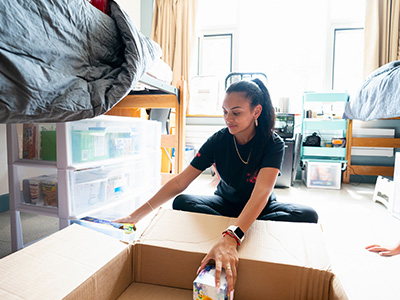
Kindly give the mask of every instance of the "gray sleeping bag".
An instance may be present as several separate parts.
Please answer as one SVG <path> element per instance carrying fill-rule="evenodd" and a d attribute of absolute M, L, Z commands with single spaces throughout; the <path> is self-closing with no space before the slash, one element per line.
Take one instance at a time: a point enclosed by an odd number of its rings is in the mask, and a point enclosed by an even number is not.
<path fill-rule="evenodd" d="M 103 13 L 85 0 L 63 0 L 59 1 L 45 0 L 0 0 L 0 123 L 33 122 L 56 122 L 76 120 L 94 117 L 105 113 L 126 95 L 150 66 L 155 58 L 161 57 L 161 49 L 156 43 L 141 34 L 125 13 L 115 2 L 111 2 L 111 17 Z"/>

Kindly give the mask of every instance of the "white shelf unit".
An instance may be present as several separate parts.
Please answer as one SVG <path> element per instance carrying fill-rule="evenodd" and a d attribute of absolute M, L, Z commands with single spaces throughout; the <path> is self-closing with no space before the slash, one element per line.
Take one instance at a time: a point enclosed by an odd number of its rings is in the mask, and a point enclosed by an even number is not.
<path fill-rule="evenodd" d="M 23 145 L 22 124 L 7 124 L 8 173 L 9 179 L 10 213 L 12 252 L 24 247 L 20 212 L 25 212 L 58 218 L 60 230 L 69 225 L 71 221 L 86 216 L 90 216 L 102 218 L 113 218 L 125 215 L 141 204 L 150 196 L 158 190 L 161 184 L 161 149 L 161 123 L 136 118 L 107 116 L 102 116 L 91 119 L 71 122 L 59 123 L 55 124 L 56 138 L 56 161 L 49 161 L 37 159 L 23 159 L 22 149 Z M 34 181 L 39 176 L 53 176 L 56 180 L 57 204 L 46 205 L 39 196 L 33 204 L 31 191 L 24 184 Z M 92 158 L 86 151 L 92 151 Z M 78 154 L 84 154 L 81 158 Z"/>
<path fill-rule="evenodd" d="M 326 92 L 320 93 L 308 92 L 303 95 L 302 137 L 304 142 L 306 138 L 315 132 L 321 139 L 321 143 L 320 147 L 304 146 L 302 142 L 301 151 L 301 160 L 329 162 L 330 161 L 337 161 L 345 163 L 346 147 L 339 147 L 337 148 L 333 146 L 327 147 L 325 143 L 329 144 L 332 138 L 346 138 L 347 124 L 347 120 L 341 119 L 345 104 L 348 102 L 349 96 L 347 93 L 337 92 Z M 307 117 L 307 111 L 312 115 Z"/>
<path fill-rule="evenodd" d="M 319 188 L 341 189 L 341 174 L 346 165 L 346 147 L 347 121 L 341 118 L 346 104 L 349 99 L 349 94 L 345 92 L 335 92 L 306 92 L 303 96 L 302 131 L 303 141 L 301 147 L 300 162 L 302 169 L 302 179 L 307 187 Z M 320 140 L 320 145 L 303 145 L 308 137 L 316 134 Z M 342 142 L 339 146 L 333 145 L 333 141 Z"/>

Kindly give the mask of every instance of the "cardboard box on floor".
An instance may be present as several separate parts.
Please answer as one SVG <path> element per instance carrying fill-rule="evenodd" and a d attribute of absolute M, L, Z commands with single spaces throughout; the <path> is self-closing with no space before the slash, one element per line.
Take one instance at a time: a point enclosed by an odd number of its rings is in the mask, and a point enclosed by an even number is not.
<path fill-rule="evenodd" d="M 78 225 L 72 225 L 44 239 L 0 260 L 0 299 L 143 299 L 192 299 L 192 284 L 201 261 L 210 248 L 218 239 L 225 228 L 232 224 L 233 219 L 222 217 L 168 210 L 160 210 L 135 244 L 126 244 L 116 239 Z M 348 299 L 336 276 L 331 272 L 329 260 L 319 225 L 314 224 L 262 221 L 256 221 L 247 233 L 245 241 L 239 249 L 240 260 L 235 295 L 235 300 L 296 299 Z"/>

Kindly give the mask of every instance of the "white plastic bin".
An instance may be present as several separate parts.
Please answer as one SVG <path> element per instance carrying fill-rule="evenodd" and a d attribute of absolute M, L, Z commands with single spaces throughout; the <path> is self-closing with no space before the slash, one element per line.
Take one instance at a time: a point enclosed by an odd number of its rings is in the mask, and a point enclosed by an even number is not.
<path fill-rule="evenodd" d="M 340 162 L 318 162 L 304 161 L 305 164 L 304 169 L 302 172 L 302 179 L 305 185 L 309 188 L 336 189 L 341 189 L 341 175 L 342 171 Z"/>
<path fill-rule="evenodd" d="M 134 118 L 110 116 L 101 116 L 91 119 L 72 122 L 67 122 L 67 130 L 70 141 L 67 143 L 70 144 L 72 156 L 69 161 L 73 163 L 78 163 L 102 160 L 112 158 L 117 158 L 131 156 L 135 154 L 145 153 L 148 149 L 155 150 L 160 147 L 161 139 L 161 122 L 151 121 L 138 118 Z"/>

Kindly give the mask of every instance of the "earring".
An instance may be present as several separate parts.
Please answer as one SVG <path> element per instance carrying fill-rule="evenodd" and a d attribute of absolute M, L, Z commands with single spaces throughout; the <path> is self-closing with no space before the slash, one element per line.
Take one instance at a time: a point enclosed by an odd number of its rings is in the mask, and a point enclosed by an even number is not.
<path fill-rule="evenodd" d="M 259 120 L 255 119 L 255 124 L 256 128 L 258 125 L 258 121 Z"/>

